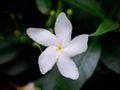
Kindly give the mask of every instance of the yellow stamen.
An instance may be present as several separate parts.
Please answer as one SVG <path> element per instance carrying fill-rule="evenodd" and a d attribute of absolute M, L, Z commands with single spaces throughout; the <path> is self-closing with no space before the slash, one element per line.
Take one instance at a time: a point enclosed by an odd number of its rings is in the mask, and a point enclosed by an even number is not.
<path fill-rule="evenodd" d="M 57 48 L 58 51 L 62 51 L 63 49 L 63 48 L 60 44 Z"/>

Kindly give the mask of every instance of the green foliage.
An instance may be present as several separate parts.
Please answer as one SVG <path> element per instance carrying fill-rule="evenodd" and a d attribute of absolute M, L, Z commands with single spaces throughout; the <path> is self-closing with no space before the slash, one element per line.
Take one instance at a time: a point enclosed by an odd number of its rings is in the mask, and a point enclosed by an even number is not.
<path fill-rule="evenodd" d="M 12 60 L 16 57 L 17 53 L 15 50 L 9 50 L 5 52 L 0 54 L 0 65 L 7 63 Z"/>
<path fill-rule="evenodd" d="M 41 87 L 42 89 L 43 90 L 54 90 L 54 89 L 56 86 L 56 77 L 57 79 L 59 75 L 60 75 L 56 67 L 54 67 L 49 73 L 42 78 L 41 78 L 36 81 L 35 80 L 35 84 L 37 87 Z M 59 83 L 59 82 L 58 81 L 58 83 Z"/>
<path fill-rule="evenodd" d="M 4 41 L 5 42 L 1 42 L 0 45 L 1 43 L 0 48 L 0 65 L 1 65 L 5 64 L 9 62 L 15 58 L 17 54 L 17 50 L 8 48 L 10 47 L 10 44 L 9 43 Z"/>
<path fill-rule="evenodd" d="M 24 60 L 19 61 L 21 60 L 17 61 L 15 61 L 13 65 L 12 66 L 12 67 L 7 68 L 7 70 L 5 72 L 6 74 L 12 76 L 17 75 L 24 72 L 25 71 L 29 68 L 28 64 L 29 63 L 24 61 Z"/>
<path fill-rule="evenodd" d="M 86 1 L 82 0 L 77 1 L 79 0 L 65 0 L 66 2 L 71 4 L 79 8 L 92 14 L 93 15 L 98 17 L 99 18 L 104 20 L 106 17 L 104 11 L 96 0 L 91 0 L 93 1 L 87 0 L 88 1 L 84 0 Z"/>
<path fill-rule="evenodd" d="M 102 35 L 108 32 L 116 30 L 120 25 L 118 23 L 111 21 L 113 20 L 107 19 L 103 21 L 98 27 L 96 31 L 97 32 L 95 32 L 89 35 L 91 36 L 95 36 Z"/>
<path fill-rule="evenodd" d="M 62 78 L 58 77 L 56 79 L 56 85 L 55 90 L 68 90 L 67 85 L 66 87 L 64 80 L 63 82 Z"/>
<path fill-rule="evenodd" d="M 120 44 L 118 43 L 113 43 L 113 40 L 108 40 L 106 44 L 105 46 L 104 44 L 104 47 L 103 52 L 101 56 L 101 60 L 104 64 L 105 65 L 110 69 L 119 74 L 120 74 L 120 54 L 119 56 L 120 52 L 120 46 L 119 48 Z M 120 42 L 120 40 L 118 38 L 112 38 L 114 39 L 118 42 Z M 117 37 L 117 35 L 115 36 Z"/>
<path fill-rule="evenodd" d="M 37 7 L 40 12 L 44 14 L 48 14 L 51 7 L 51 0 L 35 0 Z"/>
<path fill-rule="evenodd" d="M 119 47 L 117 48 L 114 46 L 112 46 L 111 51 L 105 51 L 102 56 L 101 59 L 104 64 L 110 69 L 114 71 L 119 74 L 120 74 L 120 57 L 119 52 L 120 54 L 120 48 Z"/>

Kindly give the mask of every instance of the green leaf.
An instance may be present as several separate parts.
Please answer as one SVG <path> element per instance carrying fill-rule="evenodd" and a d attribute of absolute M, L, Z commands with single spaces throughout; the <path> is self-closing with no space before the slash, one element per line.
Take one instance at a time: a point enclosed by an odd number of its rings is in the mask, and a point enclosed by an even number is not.
<path fill-rule="evenodd" d="M 46 75 L 42 78 L 41 78 L 36 81 L 35 80 L 35 84 L 38 88 L 39 87 L 43 90 L 54 90 L 54 89 L 56 86 L 56 78 L 60 75 L 56 67 L 55 67 L 51 70 L 53 71 L 51 71 Z"/>
<path fill-rule="evenodd" d="M 7 75 L 11 75 L 12 76 L 17 75 L 23 72 L 29 68 L 31 67 L 27 64 L 29 63 L 24 60 L 17 59 L 19 60 L 14 61 L 10 66 L 6 67 L 4 71 Z"/>
<path fill-rule="evenodd" d="M 16 51 L 10 51 L 12 52 L 8 52 L 4 54 L 0 55 L 0 65 L 7 63 L 16 57 L 17 53 Z"/>
<path fill-rule="evenodd" d="M 79 90 L 88 79 L 90 78 L 94 71 L 98 63 L 101 53 L 101 47 L 99 43 L 98 44 L 97 40 L 93 40 L 90 44 L 88 50 L 83 54 L 77 56 L 73 58 L 78 66 L 80 75 L 79 79 L 75 80 L 72 80 L 64 78 L 64 83 L 67 85 L 68 89 L 69 90 Z"/>
<path fill-rule="evenodd" d="M 10 43 L 5 41 L 0 41 L 0 51 L 4 49 L 9 47 L 10 45 Z"/>
<path fill-rule="evenodd" d="M 61 79 L 63 78 L 57 77 L 56 80 L 56 86 L 55 90 L 68 90 L 68 89 L 65 84 L 63 80 Z"/>
<path fill-rule="evenodd" d="M 51 0 L 36 0 L 36 4 L 39 11 L 44 14 L 48 14 L 49 11 L 51 7 Z"/>
<path fill-rule="evenodd" d="M 120 43 L 119 45 L 116 45 L 110 42 L 110 44 L 109 42 L 103 50 L 103 52 L 101 56 L 101 60 L 104 64 L 105 65 L 110 69 L 119 74 L 120 74 L 120 54 L 119 56 L 120 52 L 120 46 L 119 48 Z M 119 41 L 120 41 L 120 40 L 119 39 Z M 108 45 L 109 45 L 109 46 L 108 47 Z"/>
<path fill-rule="evenodd" d="M 103 21 L 99 26 L 96 31 L 97 32 L 95 32 L 89 35 L 92 36 L 96 36 L 101 35 L 106 33 L 117 29 L 120 25 L 118 23 L 111 21 L 113 20 L 107 19 Z"/>
<path fill-rule="evenodd" d="M 9 62 L 14 59 L 17 55 L 18 51 L 13 49 L 12 51 L 10 48 L 6 48 L 0 51 L 0 65 L 2 65 Z"/>
<path fill-rule="evenodd" d="M 96 0 L 65 0 L 66 2 L 76 6 L 77 7 L 82 9 L 83 10 L 88 12 L 93 15 L 98 17 L 99 18 L 103 20 L 107 17 L 106 16 L 104 12 L 104 11 Z"/>

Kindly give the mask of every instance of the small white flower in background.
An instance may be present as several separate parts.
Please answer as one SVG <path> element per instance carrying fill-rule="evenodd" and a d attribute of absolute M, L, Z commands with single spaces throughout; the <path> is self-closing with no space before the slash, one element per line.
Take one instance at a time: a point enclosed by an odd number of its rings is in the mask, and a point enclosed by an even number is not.
<path fill-rule="evenodd" d="M 58 69 L 63 76 L 69 78 L 74 79 L 78 79 L 79 75 L 78 69 L 76 65 L 71 59 L 70 57 L 72 57 L 76 55 L 80 54 L 86 51 L 87 48 L 88 36 L 87 34 L 80 35 L 76 37 L 72 40 L 71 41 L 72 25 L 70 21 L 69 21 L 64 13 L 60 13 L 58 17 L 57 18 L 55 25 L 55 33 L 56 35 L 53 34 L 47 30 L 42 28 L 28 28 L 27 31 L 28 36 L 36 42 L 42 45 L 47 46 L 49 47 L 44 51 L 43 51 L 41 55 L 39 57 L 38 61 L 40 70 L 42 74 L 44 74 L 50 70 L 51 70 L 55 63 L 57 64 Z"/>
<path fill-rule="evenodd" d="M 32 83 L 29 83 L 26 85 L 22 87 L 17 87 L 16 90 L 42 90 L 37 88 L 36 88 L 34 84 L 35 83 L 30 82 Z"/>

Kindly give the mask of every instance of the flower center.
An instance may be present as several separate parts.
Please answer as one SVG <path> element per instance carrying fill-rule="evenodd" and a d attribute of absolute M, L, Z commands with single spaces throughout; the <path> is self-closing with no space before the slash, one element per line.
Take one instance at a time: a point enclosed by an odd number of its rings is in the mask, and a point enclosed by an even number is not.
<path fill-rule="evenodd" d="M 62 51 L 63 50 L 63 46 L 59 45 L 57 48 L 58 51 Z"/>

